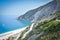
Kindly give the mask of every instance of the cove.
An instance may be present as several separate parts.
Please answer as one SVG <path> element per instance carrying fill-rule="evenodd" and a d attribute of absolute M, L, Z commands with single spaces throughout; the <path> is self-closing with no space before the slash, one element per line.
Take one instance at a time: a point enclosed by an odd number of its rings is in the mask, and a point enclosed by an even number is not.
<path fill-rule="evenodd" d="M 32 24 L 30 23 L 32 22 L 26 21 L 17 20 L 13 15 L 1 15 L 0 18 L 0 34 L 4 33 L 18 29 L 24 28 L 25 27 Z"/>

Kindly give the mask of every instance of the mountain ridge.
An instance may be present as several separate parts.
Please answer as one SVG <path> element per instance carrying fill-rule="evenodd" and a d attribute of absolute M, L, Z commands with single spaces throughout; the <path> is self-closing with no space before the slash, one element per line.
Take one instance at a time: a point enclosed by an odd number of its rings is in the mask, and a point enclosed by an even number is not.
<path fill-rule="evenodd" d="M 18 20 L 22 20 L 25 21 L 26 20 L 32 22 L 31 26 L 30 24 L 25 30 L 24 29 L 18 39 L 19 40 L 60 40 L 60 0 L 54 0 L 52 1 L 47 4 L 37 8 L 29 11 L 25 14 L 21 16 L 18 17 Z"/>
<path fill-rule="evenodd" d="M 54 10 L 56 12 L 59 8 L 58 7 L 60 7 L 60 5 L 59 6 L 57 6 L 59 2 L 59 4 L 60 4 L 60 0 L 58 3 L 58 1 L 54 0 L 51 2 L 50 2 L 47 4 L 37 8 L 29 11 L 23 15 L 19 17 L 18 16 L 18 20 L 26 20 L 32 22 L 36 22 L 34 21 L 39 20 L 43 18 L 43 16 L 46 16 L 49 14 L 54 13 Z M 47 15 L 45 15 L 45 14 L 46 14 Z M 37 15 L 38 15 L 38 16 L 37 17 Z M 41 16 L 42 16 L 42 17 L 41 18 Z"/>
<path fill-rule="evenodd" d="M 39 39 L 39 40 L 44 40 L 40 38 L 40 35 L 42 38 L 43 36 L 41 36 L 41 35 L 44 35 L 44 33 L 48 33 L 48 30 L 50 28 L 51 31 L 55 30 L 55 31 L 57 30 L 58 31 L 59 29 L 58 28 L 60 27 L 58 26 L 60 23 L 59 23 L 60 22 L 60 0 L 54 0 L 48 3 L 49 3 L 38 8 L 37 11 L 33 12 L 33 10 L 32 10 L 32 13 L 30 13 L 28 12 L 28 13 L 26 13 L 26 15 L 25 14 L 19 18 L 22 18 L 22 21 L 24 19 L 24 20 L 27 20 L 33 23 L 31 25 L 33 25 L 32 30 L 29 33 L 26 32 L 23 34 L 23 37 L 20 38 L 20 39 L 17 40 L 38 40 Z M 55 29 L 54 26 L 57 27 L 56 30 Z M 27 35 L 24 37 L 24 35 Z M 33 14 L 32 16 L 31 14 Z M 27 33 L 27 34 L 25 34 L 25 33 Z M 49 38 L 48 40 L 50 40 Z M 56 21 L 59 20 L 59 21 Z M 34 23 L 34 25 L 33 24 Z M 53 26 L 53 25 L 55 25 Z M 41 33 L 43 33 L 41 34 Z M 31 11 L 30 11 L 31 12 Z M 30 15 L 29 15 L 30 14 Z M 27 16 L 27 17 L 26 17 Z M 26 18 L 25 17 L 26 17 Z M 20 19 L 19 20 L 20 20 Z M 31 26 L 30 27 L 31 27 Z M 51 27 L 50 26 L 51 26 Z M 53 28 L 53 29 L 52 29 Z M 29 30 L 28 30 L 29 31 Z M 54 33 L 54 32 L 53 32 Z M 58 32 L 57 32 L 58 33 Z M 23 38 L 24 37 L 24 38 Z M 47 39 L 47 38 L 46 39 Z"/>

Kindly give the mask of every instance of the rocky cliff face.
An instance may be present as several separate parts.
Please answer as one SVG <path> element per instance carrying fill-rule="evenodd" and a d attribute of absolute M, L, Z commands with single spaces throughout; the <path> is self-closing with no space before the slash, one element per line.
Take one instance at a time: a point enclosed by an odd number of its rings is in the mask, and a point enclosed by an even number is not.
<path fill-rule="evenodd" d="M 53 14 L 50 15 L 54 16 L 54 18 L 50 20 L 49 19 L 42 21 L 41 20 L 35 23 L 33 23 L 20 34 L 23 35 L 19 37 L 18 40 L 60 40 L 60 11 L 57 12 Z M 49 15 L 49 17 L 50 17 L 50 16 Z"/>
<path fill-rule="evenodd" d="M 27 20 L 32 22 L 36 22 L 38 20 L 44 19 L 45 18 L 49 15 L 54 13 L 59 10 L 60 10 L 60 0 L 52 0 L 54 1 L 50 2 L 47 4 L 43 6 L 41 6 L 35 9 L 29 11 L 23 15 L 19 17 L 18 16 L 18 20 Z"/>
<path fill-rule="evenodd" d="M 18 17 L 18 20 L 28 20 L 28 21 L 31 21 L 33 23 L 27 28 L 22 33 L 22 34 L 21 34 L 22 36 L 20 36 L 18 40 L 60 40 L 60 36 L 59 35 L 60 35 L 60 29 L 59 28 L 60 28 L 60 0 L 54 0 L 50 2 L 47 4 L 46 5 L 42 6 L 35 9 L 28 11 L 26 14 L 22 15 L 22 16 Z M 57 37 L 58 35 L 59 37 Z M 53 35 L 52 35 L 53 34 Z M 56 35 L 55 34 L 56 34 Z M 55 36 L 54 36 L 55 35 Z"/>

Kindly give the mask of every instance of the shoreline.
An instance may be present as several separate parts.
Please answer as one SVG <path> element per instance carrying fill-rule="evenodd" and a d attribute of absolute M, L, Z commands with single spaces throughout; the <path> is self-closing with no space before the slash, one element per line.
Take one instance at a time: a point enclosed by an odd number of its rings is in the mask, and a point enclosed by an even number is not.
<path fill-rule="evenodd" d="M 18 34 L 19 33 L 26 29 L 26 27 L 25 27 L 23 28 L 22 28 L 11 31 L 4 33 L 0 34 L 0 40 L 5 39 L 6 39 L 12 35 Z"/>

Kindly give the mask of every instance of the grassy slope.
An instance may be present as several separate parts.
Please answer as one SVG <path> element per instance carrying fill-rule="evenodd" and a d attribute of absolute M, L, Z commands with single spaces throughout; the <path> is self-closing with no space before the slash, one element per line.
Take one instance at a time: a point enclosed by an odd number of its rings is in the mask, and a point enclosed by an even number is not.
<path fill-rule="evenodd" d="M 46 32 L 35 40 L 60 40 L 60 11 L 58 12 L 55 13 L 56 18 L 55 16 L 54 20 L 52 20 L 46 23 L 45 24 L 42 28 L 41 30 L 44 30 Z M 57 19 L 57 20 L 56 21 L 56 19 Z M 38 26 L 39 26 L 39 25 L 38 24 Z"/>
<path fill-rule="evenodd" d="M 60 40 L 60 20 L 56 20 L 58 21 L 52 21 L 47 23 L 42 30 L 43 30 L 47 33 L 45 34 L 44 34 L 37 38 L 36 40 Z"/>

